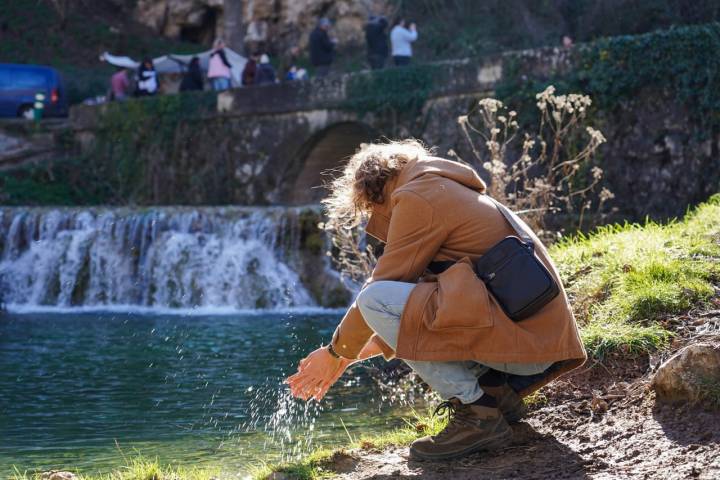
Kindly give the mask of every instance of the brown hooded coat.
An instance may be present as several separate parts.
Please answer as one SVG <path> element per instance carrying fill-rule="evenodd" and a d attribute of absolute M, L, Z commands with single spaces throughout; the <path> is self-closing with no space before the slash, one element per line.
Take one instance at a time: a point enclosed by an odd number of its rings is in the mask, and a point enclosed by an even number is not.
<path fill-rule="evenodd" d="M 386 201 L 372 209 L 366 232 L 387 244 L 368 282 L 390 280 L 416 283 L 402 314 L 397 351 L 393 352 L 367 325 L 355 303 L 350 307 L 333 335 L 333 347 L 342 356 L 355 359 L 363 347 L 371 338 L 380 345 L 387 359 L 393 355 L 406 360 L 443 361 L 474 360 L 480 362 L 535 363 L 544 362 L 561 362 L 551 375 L 520 393 L 527 394 L 561 374 L 582 364 L 586 356 L 570 306 L 556 269 L 541 242 L 528 227 L 525 231 L 534 239 L 536 255 L 548 268 L 561 286 L 561 293 L 534 315 L 520 322 L 514 322 L 508 318 L 474 273 L 468 260 L 475 260 L 506 236 L 517 234 L 485 194 L 485 185 L 474 170 L 457 162 L 432 157 L 411 160 L 385 187 Z M 433 281 L 417 283 L 431 261 L 459 261 Z M 522 279 L 518 279 L 518 288 L 522 288 Z"/>

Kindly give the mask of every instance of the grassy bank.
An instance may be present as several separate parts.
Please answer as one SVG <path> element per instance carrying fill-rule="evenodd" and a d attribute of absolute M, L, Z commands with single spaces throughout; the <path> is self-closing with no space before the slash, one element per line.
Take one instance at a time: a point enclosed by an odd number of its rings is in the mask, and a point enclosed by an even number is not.
<path fill-rule="evenodd" d="M 582 338 L 590 354 L 599 358 L 612 351 L 636 352 L 640 353 L 654 350 L 664 345 L 674 333 L 663 325 L 667 317 L 684 313 L 709 301 L 715 294 L 715 287 L 720 281 L 720 195 L 716 195 L 710 201 L 687 214 L 683 220 L 663 225 L 651 222 L 644 225 L 631 224 L 606 226 L 589 236 L 581 236 L 566 240 L 553 247 L 552 255 L 561 272 L 581 329 Z"/>
<path fill-rule="evenodd" d="M 589 236 L 580 236 L 562 241 L 552 247 L 551 254 L 559 267 L 581 328 L 581 335 L 590 356 L 600 358 L 610 353 L 642 354 L 662 348 L 675 335 L 665 324 L 664 320 L 695 308 L 704 308 L 716 294 L 716 287 L 720 282 L 720 194 L 686 215 L 684 219 L 664 225 L 649 222 L 644 225 L 630 224 L 605 226 Z M 264 465 L 255 471 L 254 479 L 267 479 L 275 471 L 294 479 L 311 480 L 332 476 L 328 467 L 337 464 L 347 448 L 379 449 L 391 445 L 405 445 L 420 437 L 440 429 L 442 424 L 428 416 L 418 416 L 404 428 L 381 436 L 364 437 L 339 450 L 322 449 L 314 452 L 300 461 L 279 465 Z"/>
<path fill-rule="evenodd" d="M 255 467 L 252 472 L 252 479 L 257 480 L 265 480 L 275 472 L 285 474 L 288 478 L 302 480 L 313 480 L 332 476 L 332 467 L 342 463 L 343 459 L 349 456 L 348 450 L 359 449 L 369 451 L 382 449 L 388 446 L 409 444 L 417 438 L 430 434 L 437 434 L 445 425 L 447 418 L 416 413 L 413 419 L 406 420 L 407 425 L 394 431 L 377 435 L 363 436 L 357 439 L 351 438 L 346 446 L 340 449 L 334 449 L 324 448 L 316 450 L 306 457 L 299 461 L 275 465 L 265 463 Z"/>

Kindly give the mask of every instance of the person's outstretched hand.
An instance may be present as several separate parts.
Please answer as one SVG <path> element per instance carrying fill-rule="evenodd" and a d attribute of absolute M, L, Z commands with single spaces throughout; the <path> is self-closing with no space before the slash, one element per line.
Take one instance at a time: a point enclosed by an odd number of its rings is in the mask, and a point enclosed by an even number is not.
<path fill-rule="evenodd" d="M 307 400 L 313 398 L 318 402 L 324 397 L 328 390 L 337 380 L 343 373 L 352 360 L 341 358 L 337 358 L 330 354 L 327 348 L 321 347 L 310 353 L 307 357 L 300 361 L 297 373 L 287 378 L 285 382 L 289 384 L 292 395 L 299 399 Z"/>
<path fill-rule="evenodd" d="M 355 362 L 376 356 L 383 353 L 377 341 L 369 341 L 360 352 L 357 360 L 342 358 L 337 358 L 331 355 L 327 348 L 323 347 L 317 349 L 311 353 L 304 359 L 300 361 L 297 373 L 287 378 L 285 383 L 289 384 L 292 395 L 306 401 L 310 398 L 320 401 L 325 395 L 329 389 L 342 375 L 349 365 Z"/>

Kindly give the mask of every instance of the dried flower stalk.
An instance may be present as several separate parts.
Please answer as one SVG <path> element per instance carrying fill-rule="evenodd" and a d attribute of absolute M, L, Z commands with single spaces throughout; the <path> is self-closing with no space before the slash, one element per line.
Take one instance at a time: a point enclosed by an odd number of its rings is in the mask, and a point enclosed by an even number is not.
<path fill-rule="evenodd" d="M 482 99 L 470 114 L 459 117 L 458 122 L 471 147 L 477 165 L 483 168 L 491 175 L 488 193 L 524 216 L 525 220 L 547 238 L 551 236 L 545 229 L 547 215 L 562 211 L 577 217 L 576 229 L 581 228 L 585 214 L 593 207 L 590 195 L 602 181 L 604 171 L 596 166 L 591 167 L 589 179 L 585 170 L 599 147 L 606 140 L 600 131 L 588 126 L 583 127 L 591 101 L 590 97 L 578 94 L 556 95 L 554 86 L 550 86 L 536 95 L 537 106 L 541 113 L 537 135 L 521 134 L 516 112 L 508 109 L 501 101 L 490 98 Z M 610 190 L 602 188 L 598 195 L 597 212 L 601 211 L 607 201 L 614 197 Z M 571 154 L 569 144 L 575 145 L 583 129 L 586 137 L 579 151 Z M 522 138 L 522 144 L 515 148 L 517 138 Z M 514 160 L 510 157 L 519 151 L 519 156 Z"/>

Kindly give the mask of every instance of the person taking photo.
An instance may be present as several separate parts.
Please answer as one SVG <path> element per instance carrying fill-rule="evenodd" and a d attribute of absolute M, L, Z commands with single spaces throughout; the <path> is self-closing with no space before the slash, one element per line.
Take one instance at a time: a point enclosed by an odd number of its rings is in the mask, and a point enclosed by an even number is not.
<path fill-rule="evenodd" d="M 405 66 L 410 64 L 413 54 L 412 43 L 416 41 L 418 37 L 417 26 L 413 23 L 408 24 L 404 18 L 397 18 L 393 26 L 390 36 L 393 60 L 396 66 Z"/>

